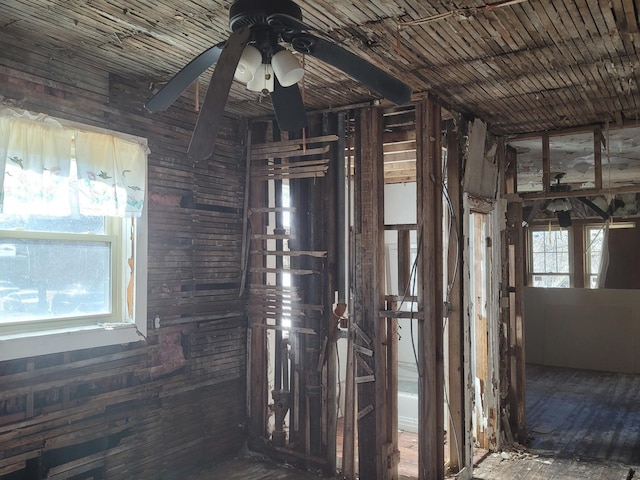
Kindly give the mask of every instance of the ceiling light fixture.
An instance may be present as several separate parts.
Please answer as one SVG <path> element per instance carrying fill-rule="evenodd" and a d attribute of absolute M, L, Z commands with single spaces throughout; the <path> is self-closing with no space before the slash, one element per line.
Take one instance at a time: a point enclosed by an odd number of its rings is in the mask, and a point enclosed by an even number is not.
<path fill-rule="evenodd" d="M 568 211 L 572 209 L 572 206 L 570 202 L 567 198 L 558 198 L 551 201 L 547 207 L 547 211 L 548 210 L 555 213 L 562 211 Z"/>
<path fill-rule="evenodd" d="M 263 63 L 258 66 L 258 67 L 251 81 L 247 82 L 247 89 L 255 92 L 259 92 L 265 95 L 274 91 L 274 74 L 272 65 Z"/>
<path fill-rule="evenodd" d="M 304 70 L 298 60 L 290 51 L 283 49 L 274 54 L 271 58 L 269 63 L 263 63 L 263 55 L 259 49 L 252 45 L 247 45 L 243 51 L 234 75 L 235 79 L 245 84 L 248 90 L 261 93 L 265 95 L 274 91 L 274 73 L 281 86 L 285 87 L 289 87 L 295 84 L 301 80 L 304 74 Z"/>
<path fill-rule="evenodd" d="M 274 72 L 278 80 L 283 87 L 289 87 L 301 80 L 304 74 L 304 70 L 298 60 L 292 53 L 285 49 L 283 49 L 275 54 L 271 59 L 271 63 Z"/>
<path fill-rule="evenodd" d="M 255 47 L 251 45 L 247 45 L 243 51 L 234 75 L 234 78 L 239 81 L 246 84 L 252 80 L 258 68 L 262 62 L 262 53 Z"/>

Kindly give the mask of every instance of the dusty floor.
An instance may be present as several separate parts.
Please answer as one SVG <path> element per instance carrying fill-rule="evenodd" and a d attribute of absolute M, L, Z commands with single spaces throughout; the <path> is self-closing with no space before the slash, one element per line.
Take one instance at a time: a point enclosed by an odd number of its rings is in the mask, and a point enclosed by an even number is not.
<path fill-rule="evenodd" d="M 584 460 L 600 460 L 624 463 L 640 464 L 640 376 L 579 370 L 529 366 L 527 370 L 527 415 L 528 431 L 532 439 L 531 448 L 555 454 L 562 457 Z"/>
<path fill-rule="evenodd" d="M 474 480 L 627 480 L 640 478 L 640 476 L 630 475 L 630 469 L 640 475 L 640 469 L 626 464 L 597 461 L 583 462 L 578 460 L 559 458 L 535 454 L 502 454 L 498 453 L 489 455 L 474 471 Z"/>
<path fill-rule="evenodd" d="M 475 467 L 474 480 L 640 480 L 640 375 L 627 375 L 533 366 L 527 366 L 527 423 L 531 444 L 526 448 L 517 446 L 501 453 L 490 454 Z M 254 455 L 235 459 L 202 472 L 188 480 L 312 480 L 320 477 L 285 466 L 279 466 Z M 406 452 L 407 469 L 413 469 L 417 458 L 412 458 L 418 441 L 406 434 L 400 443 L 411 451 Z M 413 478 L 409 471 L 401 471 L 403 480 Z"/>
<path fill-rule="evenodd" d="M 291 466 L 283 465 L 278 465 L 271 461 L 257 455 L 243 455 L 203 471 L 199 474 L 191 476 L 186 480 L 318 480 L 319 476 L 299 470 Z"/>
<path fill-rule="evenodd" d="M 581 480 L 585 479 L 620 480 L 640 479 L 640 376 L 535 366 L 529 365 L 527 369 L 527 424 L 531 443 L 526 450 L 520 449 L 488 456 L 474 471 L 474 478 L 480 480 Z"/>

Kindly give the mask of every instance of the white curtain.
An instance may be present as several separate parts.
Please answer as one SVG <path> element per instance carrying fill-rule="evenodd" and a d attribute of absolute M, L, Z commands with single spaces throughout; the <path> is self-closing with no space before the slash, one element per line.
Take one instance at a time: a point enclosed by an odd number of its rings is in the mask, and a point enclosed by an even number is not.
<path fill-rule="evenodd" d="M 34 116 L 26 112 L 11 115 L 7 114 L 0 116 L 0 164 L 2 175 L 0 186 L 2 188 L 3 210 L 8 213 L 13 212 L 21 214 L 42 214 L 60 216 L 69 215 L 69 179 L 71 159 L 71 144 L 72 132 L 64 130 L 60 124 L 44 116 Z"/>
<path fill-rule="evenodd" d="M 79 208 L 81 215 L 100 215 L 124 217 L 140 216 L 144 202 L 146 153 L 139 144 L 101 133 L 76 131 L 75 142 L 78 181 Z"/>
<path fill-rule="evenodd" d="M 609 249 L 608 245 L 610 226 L 610 222 L 608 219 L 603 226 L 603 232 L 602 251 L 601 255 L 599 268 L 598 273 L 598 288 L 605 288 L 606 277 L 609 264 Z"/>
<path fill-rule="evenodd" d="M 141 215 L 145 193 L 146 177 L 146 164 L 148 149 L 144 143 L 101 132 L 79 129 L 75 126 L 67 126 L 45 115 L 37 115 L 8 109 L 0 110 L 0 202 L 0 211 L 7 214 L 25 215 L 66 216 L 74 214 L 97 216 L 136 217 Z"/>

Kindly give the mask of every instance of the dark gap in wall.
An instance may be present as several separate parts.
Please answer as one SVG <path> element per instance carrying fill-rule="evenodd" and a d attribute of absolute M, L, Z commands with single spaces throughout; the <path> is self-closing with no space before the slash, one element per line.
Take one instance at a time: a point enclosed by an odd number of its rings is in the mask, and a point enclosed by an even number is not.
<path fill-rule="evenodd" d="M 211 283 L 191 285 L 187 284 L 181 286 L 181 291 L 184 292 L 196 291 L 215 290 L 239 290 L 239 283 L 235 282 L 230 283 Z"/>
<path fill-rule="evenodd" d="M 241 213 L 241 209 L 232 207 L 199 203 L 195 202 L 195 201 L 192 195 L 186 195 L 181 198 L 180 205 L 183 208 L 189 208 L 199 210 L 220 212 L 223 213 L 229 213 L 238 215 Z"/>
<path fill-rule="evenodd" d="M 41 456 L 27 460 L 25 468 L 19 471 L 0 477 L 1 480 L 37 480 L 46 479 L 50 470 L 55 467 L 69 463 L 74 461 L 118 446 L 123 438 L 131 435 L 131 430 L 129 429 L 101 438 L 78 444 L 43 452 Z M 77 475 L 68 477 L 69 480 L 97 480 L 105 478 L 104 467 L 98 467 L 89 471 L 81 473 Z"/>

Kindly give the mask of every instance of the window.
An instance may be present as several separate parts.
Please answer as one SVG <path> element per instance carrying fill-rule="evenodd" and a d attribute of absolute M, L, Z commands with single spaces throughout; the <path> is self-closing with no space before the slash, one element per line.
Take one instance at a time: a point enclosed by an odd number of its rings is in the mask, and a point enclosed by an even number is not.
<path fill-rule="evenodd" d="M 0 110 L 0 197 L 2 209 L 0 213 L 0 360 L 142 340 L 146 332 L 146 213 L 143 208 L 146 188 L 146 140 L 55 120 L 49 117 Z"/>
<path fill-rule="evenodd" d="M 586 243 L 585 248 L 585 264 L 586 284 L 588 288 L 598 288 L 598 278 L 599 274 L 603 248 L 603 243 L 605 232 L 604 226 L 587 226 L 585 239 Z"/>
<path fill-rule="evenodd" d="M 529 231 L 529 285 L 536 287 L 546 287 L 567 288 L 571 286 L 571 274 L 569 248 L 569 233 L 567 229 L 553 228 L 537 229 L 532 227 Z"/>

